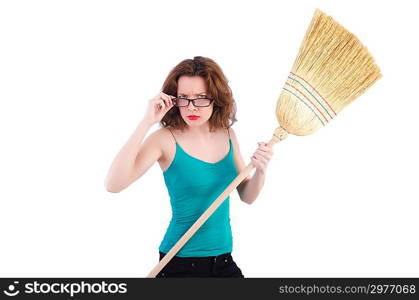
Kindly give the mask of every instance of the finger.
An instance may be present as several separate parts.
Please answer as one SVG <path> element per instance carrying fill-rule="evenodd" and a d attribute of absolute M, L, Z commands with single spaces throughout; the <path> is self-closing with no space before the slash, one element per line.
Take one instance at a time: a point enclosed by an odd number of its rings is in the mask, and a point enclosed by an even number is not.
<path fill-rule="evenodd" d="M 157 104 L 160 100 L 162 100 L 163 97 L 161 93 L 155 97 L 155 100 Z"/>
<path fill-rule="evenodd" d="M 165 104 L 165 105 L 166 110 L 169 106 L 169 103 L 166 97 L 164 97 L 163 100 Z"/>
<path fill-rule="evenodd" d="M 158 102 L 158 105 L 160 109 L 162 109 L 166 107 L 165 103 L 161 98 Z"/>
<path fill-rule="evenodd" d="M 261 160 L 255 159 L 252 155 L 251 160 L 252 164 L 257 168 L 259 168 L 263 167 L 260 161 Z"/>
<path fill-rule="evenodd" d="M 273 149 L 271 145 L 271 147 L 267 145 L 269 144 L 267 143 L 261 142 L 257 143 L 260 145 L 262 149 L 268 150 L 272 150 Z"/>
<path fill-rule="evenodd" d="M 270 156 L 271 154 L 267 151 L 260 149 L 258 149 L 254 152 L 257 153 L 263 156 Z"/>
<path fill-rule="evenodd" d="M 166 108 L 165 110 L 166 112 L 173 108 L 173 104 L 169 102 L 169 103 Z"/>
<path fill-rule="evenodd" d="M 258 149 L 260 149 L 264 151 L 267 151 L 268 149 L 268 147 L 264 146 L 263 143 L 259 142 L 257 143 L 258 145 Z"/>
<path fill-rule="evenodd" d="M 164 101 L 166 107 L 168 105 L 167 101 L 166 94 L 162 93 L 160 94 L 160 98 L 163 102 Z"/>
<path fill-rule="evenodd" d="M 170 97 L 168 95 L 164 94 L 164 97 L 163 97 L 167 105 L 169 105 L 171 101 L 170 102 Z"/>
<path fill-rule="evenodd" d="M 159 94 L 159 98 L 164 101 L 166 102 L 166 94 L 162 92 Z"/>
<path fill-rule="evenodd" d="M 270 148 L 266 147 L 268 148 L 261 148 L 259 149 L 265 153 L 272 155 L 273 154 L 273 150 L 274 149 Z"/>
<path fill-rule="evenodd" d="M 175 97 L 171 96 L 169 96 L 169 105 L 172 106 L 174 105 L 173 100 Z"/>
<path fill-rule="evenodd" d="M 257 153 L 262 156 L 266 158 L 266 159 L 270 159 L 272 156 L 272 154 L 268 152 L 263 151 L 258 149 L 255 153 Z"/>
<path fill-rule="evenodd" d="M 172 106 L 173 104 L 171 97 L 172 96 L 170 96 L 166 94 L 165 95 L 166 103 L 168 107 Z"/>
<path fill-rule="evenodd" d="M 163 93 L 162 91 L 161 96 L 165 98 L 170 99 L 169 95 L 165 93 Z"/>
<path fill-rule="evenodd" d="M 256 159 L 260 159 L 261 155 L 259 153 L 255 152 L 253 155 L 254 158 Z"/>
<path fill-rule="evenodd" d="M 267 145 L 267 144 L 263 142 L 258 142 L 259 148 L 265 151 L 269 151 L 273 148 L 271 148 L 265 145 Z"/>
<path fill-rule="evenodd" d="M 177 98 L 171 95 L 168 95 L 169 103 L 170 106 L 174 106 L 174 99 Z"/>
<path fill-rule="evenodd" d="M 268 163 L 268 159 L 263 156 L 263 155 L 256 153 L 254 156 L 259 160 L 262 162 L 267 163 Z"/>
<path fill-rule="evenodd" d="M 166 94 L 165 93 L 164 98 L 165 100 L 169 102 L 170 101 L 170 97 Z"/>
<path fill-rule="evenodd" d="M 265 160 L 263 157 L 253 156 L 251 157 L 252 161 L 253 162 L 258 165 L 262 166 L 266 164 L 267 164 L 266 158 Z"/>
<path fill-rule="evenodd" d="M 159 94 L 159 98 L 162 99 L 165 97 L 165 93 L 161 92 Z"/>

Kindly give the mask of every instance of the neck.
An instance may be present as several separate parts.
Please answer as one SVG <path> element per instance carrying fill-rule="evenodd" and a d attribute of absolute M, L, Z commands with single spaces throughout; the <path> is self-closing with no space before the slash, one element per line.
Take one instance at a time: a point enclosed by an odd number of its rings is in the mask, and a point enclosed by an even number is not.
<path fill-rule="evenodd" d="M 187 131 L 188 134 L 194 138 L 197 139 L 201 140 L 202 139 L 209 139 L 212 134 L 209 129 L 209 123 L 207 122 L 200 126 L 188 126 Z"/>

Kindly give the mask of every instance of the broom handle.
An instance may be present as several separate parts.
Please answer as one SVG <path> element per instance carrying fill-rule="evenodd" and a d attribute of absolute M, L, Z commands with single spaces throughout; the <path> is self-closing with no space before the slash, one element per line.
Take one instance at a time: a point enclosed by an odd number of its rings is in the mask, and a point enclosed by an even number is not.
<path fill-rule="evenodd" d="M 195 233 L 212 214 L 223 202 L 228 196 L 248 175 L 254 167 L 253 163 L 249 163 L 230 184 L 217 198 L 197 220 L 162 259 L 150 272 L 147 277 L 150 278 L 154 278 L 183 246 Z M 275 131 L 273 138 L 267 143 L 267 147 L 271 148 L 274 144 L 287 137 L 287 132 L 283 128 L 279 127 Z"/>

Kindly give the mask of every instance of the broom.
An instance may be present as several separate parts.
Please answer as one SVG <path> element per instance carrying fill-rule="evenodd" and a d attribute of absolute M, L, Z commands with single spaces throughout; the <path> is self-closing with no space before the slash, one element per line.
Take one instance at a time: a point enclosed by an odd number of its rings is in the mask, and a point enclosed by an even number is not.
<path fill-rule="evenodd" d="M 286 138 L 288 133 L 302 136 L 311 134 L 327 124 L 346 106 L 363 93 L 382 76 L 379 68 L 365 46 L 351 33 L 330 17 L 318 9 L 316 9 L 299 50 L 297 57 L 277 101 L 276 110 L 276 116 L 280 126 L 276 129 L 272 138 L 267 145 L 269 147 Z M 152 270 L 147 277 L 155 277 L 212 214 L 251 171 L 255 167 L 250 162 L 246 167 L 230 184 L 224 191 L 208 208 Z"/>

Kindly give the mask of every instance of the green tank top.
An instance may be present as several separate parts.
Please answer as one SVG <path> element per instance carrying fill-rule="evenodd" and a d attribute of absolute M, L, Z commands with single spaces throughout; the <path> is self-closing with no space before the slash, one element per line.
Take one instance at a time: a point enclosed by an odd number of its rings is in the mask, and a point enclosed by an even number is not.
<path fill-rule="evenodd" d="M 238 173 L 233 160 L 233 147 L 231 138 L 229 138 L 230 149 L 227 155 L 221 160 L 215 163 L 210 163 L 196 158 L 186 153 L 178 143 L 171 131 L 176 143 L 176 151 L 174 159 L 169 167 L 163 174 L 170 199 L 172 210 L 172 217 L 159 248 L 160 252 L 167 253 L 174 246 L 183 235 L 236 177 Z M 232 252 L 232 235 L 229 211 L 229 196 L 224 201 L 177 253 L 176 256 L 183 257 L 195 257 L 216 256 L 225 253 Z"/>

